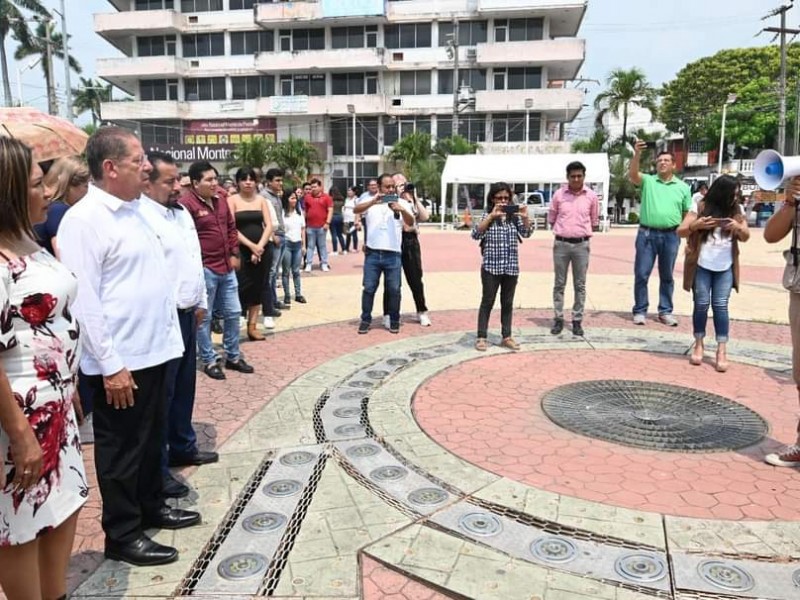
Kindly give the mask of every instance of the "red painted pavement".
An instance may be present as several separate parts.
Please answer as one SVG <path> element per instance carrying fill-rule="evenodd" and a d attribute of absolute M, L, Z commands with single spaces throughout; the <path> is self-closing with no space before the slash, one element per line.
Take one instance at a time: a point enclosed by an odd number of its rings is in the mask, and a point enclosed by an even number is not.
<path fill-rule="evenodd" d="M 362 554 L 360 559 L 362 575 L 362 600 L 451 600 L 451 596 L 443 594 L 393 569 L 388 568 L 381 563 L 367 556 Z"/>

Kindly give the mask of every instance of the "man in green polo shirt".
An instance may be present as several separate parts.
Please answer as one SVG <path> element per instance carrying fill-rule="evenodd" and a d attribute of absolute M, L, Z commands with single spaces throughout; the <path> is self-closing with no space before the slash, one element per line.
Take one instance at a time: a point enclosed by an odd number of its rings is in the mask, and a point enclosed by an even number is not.
<path fill-rule="evenodd" d="M 644 326 L 649 303 L 648 290 L 648 280 L 657 259 L 660 283 L 658 313 L 660 322 L 669 326 L 677 326 L 678 322 L 672 314 L 673 308 L 672 300 L 674 285 L 673 273 L 680 242 L 676 229 L 691 206 L 691 195 L 689 186 L 674 176 L 674 156 L 669 152 L 660 152 L 656 159 L 656 175 L 643 174 L 639 172 L 640 157 L 647 144 L 638 140 L 629 167 L 629 178 L 634 185 L 641 186 L 640 223 L 635 246 L 633 323 Z"/>

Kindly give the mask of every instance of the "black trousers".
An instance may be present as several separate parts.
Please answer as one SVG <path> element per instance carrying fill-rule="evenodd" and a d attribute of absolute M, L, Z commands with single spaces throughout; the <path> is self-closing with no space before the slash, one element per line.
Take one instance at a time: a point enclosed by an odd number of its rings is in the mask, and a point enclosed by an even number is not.
<path fill-rule="evenodd" d="M 419 242 L 418 234 L 414 233 L 403 232 L 401 249 L 402 263 L 403 270 L 407 284 L 411 290 L 417 313 L 427 312 L 427 308 L 425 299 L 423 279 L 423 270 L 421 256 L 421 248 Z M 383 306 L 383 315 L 389 314 L 388 305 L 388 296 L 384 287 Z"/>
<path fill-rule="evenodd" d="M 268 267 L 265 274 L 262 290 L 262 316 L 273 316 L 274 310 L 274 294 L 270 280 L 269 273 L 269 267 L 272 263 L 273 258 L 273 254 L 276 250 L 271 242 L 266 245 L 261 259 Z M 246 314 L 246 308 L 242 307 L 245 314 Z"/>
<path fill-rule="evenodd" d="M 143 534 L 142 519 L 157 512 L 165 504 L 162 495 L 161 456 L 167 408 L 166 364 L 131 372 L 138 387 L 134 392 L 134 406 L 119 411 L 107 402 L 102 375 L 86 376 L 87 385 L 91 390 L 94 404 L 95 464 L 102 501 L 102 525 L 107 541 L 123 543 L 135 540 Z"/>
<path fill-rule="evenodd" d="M 486 338 L 490 314 L 499 288 L 501 301 L 501 334 L 503 338 L 511 337 L 511 332 L 514 296 L 519 276 L 505 275 L 495 275 L 481 269 L 482 295 L 478 318 L 477 333 L 477 338 Z"/>

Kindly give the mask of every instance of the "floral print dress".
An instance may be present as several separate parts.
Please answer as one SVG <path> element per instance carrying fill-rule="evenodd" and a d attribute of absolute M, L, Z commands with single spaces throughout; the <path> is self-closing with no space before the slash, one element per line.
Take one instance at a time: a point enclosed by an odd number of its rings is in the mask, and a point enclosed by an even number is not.
<path fill-rule="evenodd" d="M 67 268 L 42 249 L 31 255 L 9 259 L 1 253 L 0 268 L 0 358 L 17 402 L 27 418 L 42 448 L 43 464 L 39 481 L 26 491 L 15 491 L 11 483 L 15 475 L 7 434 L 0 428 L 0 468 L 5 471 L 6 485 L 0 492 L 0 547 L 27 543 L 61 524 L 86 502 L 88 493 L 76 419 L 72 405 L 79 361 L 79 326 L 68 309 L 77 292 L 77 281 Z"/>

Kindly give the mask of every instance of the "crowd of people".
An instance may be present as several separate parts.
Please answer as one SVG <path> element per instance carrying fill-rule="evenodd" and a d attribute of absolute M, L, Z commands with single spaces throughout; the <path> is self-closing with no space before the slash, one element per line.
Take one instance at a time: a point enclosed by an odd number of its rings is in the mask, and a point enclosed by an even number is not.
<path fill-rule="evenodd" d="M 245 318 L 247 338 L 257 343 L 291 304 L 306 304 L 300 272 L 311 272 L 316 253 L 322 272 L 330 271 L 327 235 L 335 253 L 364 252 L 363 281 L 358 335 L 370 333 L 375 297 L 383 276 L 382 325 L 394 335 L 400 331 L 402 272 L 411 291 L 420 326 L 432 326 L 425 295 L 419 225 L 430 217 L 414 186 L 401 173 L 380 175 L 365 186 L 324 192 L 320 179 L 292 187 L 281 169 L 239 168 L 231 185 L 220 185 L 218 172 L 209 162 L 195 162 L 184 175 L 170 154 L 144 151 L 134 132 L 104 126 L 87 141 L 85 160 L 70 156 L 40 166 L 22 142 L 0 136 L 0 176 L 5 186 L 0 205 L 0 446 L 0 585 L 8 598 L 62 598 L 78 514 L 89 493 L 81 446 L 90 440 L 78 430 L 90 413 L 107 557 L 136 565 L 158 565 L 178 560 L 178 549 L 156 542 L 145 533 L 150 528 L 182 529 L 200 523 L 199 512 L 171 507 L 165 499 L 185 497 L 190 491 L 169 469 L 217 462 L 217 453 L 200 449 L 192 423 L 198 360 L 206 377 L 224 381 L 227 372 L 254 373 L 240 349 L 240 319 Z M 654 176 L 638 172 L 642 144 L 637 144 L 628 177 L 641 188 L 641 223 L 636 237 L 633 324 L 647 324 L 647 281 L 657 261 L 660 281 L 658 322 L 673 327 L 673 272 L 681 237 L 686 239 L 684 287 L 694 295 L 692 365 L 703 365 L 708 311 L 712 310 L 717 346 L 716 371 L 728 370 L 729 296 L 739 285 L 739 246 L 751 235 L 736 202 L 740 184 L 733 177 L 718 177 L 704 195 L 692 199 L 688 187 L 675 176 L 673 155 L 659 153 Z M 512 337 L 514 295 L 520 274 L 519 245 L 534 232 L 526 207 L 516 204 L 511 185 L 499 182 L 489 186 L 485 212 L 471 230 L 481 250 L 481 294 L 475 350 L 487 351 L 490 312 L 500 291 L 501 346 L 516 352 L 521 346 Z M 553 335 L 561 335 L 565 325 L 564 294 L 570 266 L 575 294 L 571 317 L 572 335 L 584 336 L 584 310 L 591 238 L 598 224 L 598 198 L 585 183 L 586 168 L 577 160 L 566 165 L 566 184 L 553 196 L 547 217 L 553 231 Z M 787 202 L 765 227 L 765 239 L 776 243 L 793 231 L 791 261 L 797 270 L 800 178 L 787 183 Z M 789 288 L 794 375 L 800 392 L 800 273 Z M 797 443 L 766 458 L 773 465 L 800 467 L 800 436 Z M 221 322 L 222 355 L 212 340 L 215 320 Z"/>

